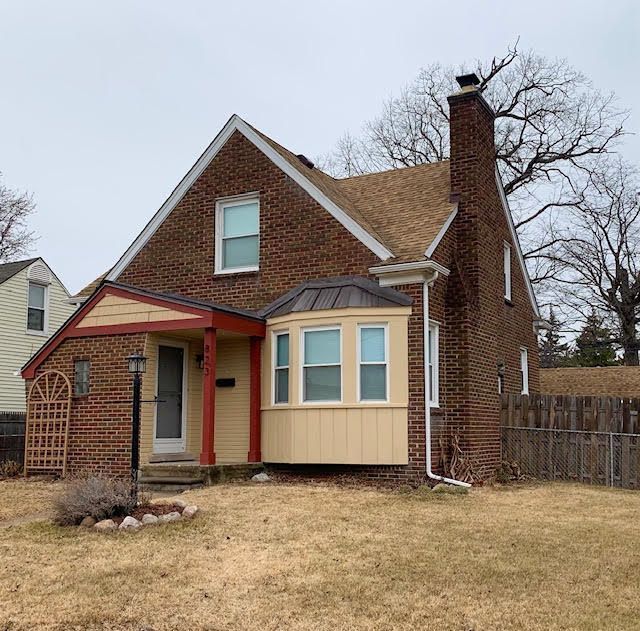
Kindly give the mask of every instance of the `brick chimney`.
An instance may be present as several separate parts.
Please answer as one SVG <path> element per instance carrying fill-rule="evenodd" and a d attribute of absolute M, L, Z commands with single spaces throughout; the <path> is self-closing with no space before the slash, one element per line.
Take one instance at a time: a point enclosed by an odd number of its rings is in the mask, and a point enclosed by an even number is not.
<path fill-rule="evenodd" d="M 495 179 L 494 111 L 481 95 L 478 77 L 474 74 L 456 77 L 461 90 L 448 97 L 450 112 L 450 192 L 458 202 L 458 213 L 455 224 L 457 245 L 451 272 L 451 283 L 447 317 L 452 326 L 450 343 L 459 351 L 457 365 L 450 367 L 450 378 L 447 385 L 447 401 L 451 403 L 448 423 L 451 429 L 459 431 L 464 440 L 463 448 L 485 475 L 491 475 L 500 462 L 499 402 L 497 388 L 497 365 L 501 356 L 499 341 L 504 297 L 501 290 L 501 260 L 507 228 Z"/>

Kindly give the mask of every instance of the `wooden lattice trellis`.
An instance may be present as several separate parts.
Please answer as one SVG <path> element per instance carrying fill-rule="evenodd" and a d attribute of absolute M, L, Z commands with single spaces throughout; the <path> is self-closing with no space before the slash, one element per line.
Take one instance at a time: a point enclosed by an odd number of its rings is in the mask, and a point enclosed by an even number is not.
<path fill-rule="evenodd" d="M 71 396 L 71 385 L 67 376 L 58 371 L 47 371 L 38 377 L 31 386 L 27 400 L 27 409 L 24 470 L 25 474 L 36 472 L 58 472 L 65 476 Z"/>

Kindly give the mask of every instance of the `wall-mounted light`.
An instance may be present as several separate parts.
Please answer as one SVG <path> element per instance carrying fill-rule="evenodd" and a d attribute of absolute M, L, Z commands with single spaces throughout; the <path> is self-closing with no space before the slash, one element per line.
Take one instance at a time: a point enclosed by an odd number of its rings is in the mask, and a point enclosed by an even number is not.
<path fill-rule="evenodd" d="M 204 356 L 203 354 L 199 354 L 197 355 L 196 356 L 196 364 L 199 369 L 204 369 Z"/>

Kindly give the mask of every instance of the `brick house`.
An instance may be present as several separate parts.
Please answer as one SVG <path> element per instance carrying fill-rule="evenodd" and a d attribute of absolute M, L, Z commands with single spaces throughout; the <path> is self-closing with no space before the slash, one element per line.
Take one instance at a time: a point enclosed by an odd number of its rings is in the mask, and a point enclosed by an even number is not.
<path fill-rule="evenodd" d="M 337 180 L 273 141 L 238 117 L 233 116 L 125 253 L 84 301 L 78 311 L 22 370 L 28 386 L 48 369 L 60 370 L 74 383 L 67 458 L 69 471 L 99 469 L 122 474 L 130 466 L 131 388 L 125 357 L 140 349 L 148 359 L 143 385 L 143 403 L 141 439 L 142 464 L 176 462 L 204 469 L 247 462 L 342 467 L 379 477 L 416 482 L 441 474 L 440 457 L 456 434 L 478 477 L 490 477 L 500 461 L 499 392 L 539 391 L 539 374 L 536 333 L 539 314 L 494 161 L 493 112 L 480 94 L 474 74 L 459 78 L 461 90 L 450 97 L 451 160 Z"/>

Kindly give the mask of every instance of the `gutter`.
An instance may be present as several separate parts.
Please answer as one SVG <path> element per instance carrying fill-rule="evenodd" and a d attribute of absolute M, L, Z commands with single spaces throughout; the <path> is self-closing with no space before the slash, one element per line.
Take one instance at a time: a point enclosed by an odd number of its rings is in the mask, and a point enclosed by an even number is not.
<path fill-rule="evenodd" d="M 425 419 L 425 440 L 426 446 L 425 469 L 428 478 L 453 485 L 469 488 L 473 485 L 466 482 L 449 478 L 433 473 L 431 466 L 432 447 L 431 446 L 431 410 L 429 398 L 428 344 L 429 326 L 429 284 L 432 284 L 436 279 L 438 274 L 436 271 L 430 280 L 424 280 L 423 285 L 423 349 L 424 371 L 424 397 Z"/>

